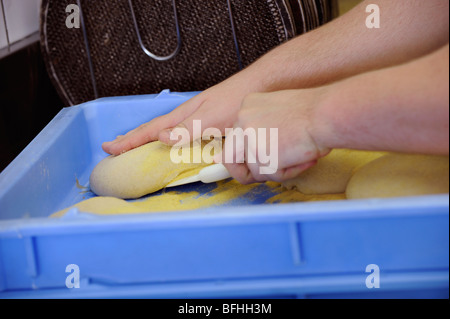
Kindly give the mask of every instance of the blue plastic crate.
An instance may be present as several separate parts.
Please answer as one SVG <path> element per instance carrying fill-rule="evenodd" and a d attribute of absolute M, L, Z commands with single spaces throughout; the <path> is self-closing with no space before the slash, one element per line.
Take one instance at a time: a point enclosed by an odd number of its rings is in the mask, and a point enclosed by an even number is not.
<path fill-rule="evenodd" d="M 53 212 L 81 201 L 87 195 L 81 193 L 75 181 L 87 186 L 92 168 L 107 155 L 101 149 L 101 143 L 127 131 L 146 121 L 170 111 L 196 93 L 170 93 L 166 91 L 158 95 L 105 98 L 62 110 L 22 153 L 0 174 L 0 298 L 122 298 L 126 297 L 181 298 L 449 298 L 449 195 L 408 198 L 264 205 L 264 189 L 251 201 L 234 202 L 232 206 L 216 207 L 193 211 L 112 216 L 97 216 L 73 210 L 64 217 L 57 219 L 47 218 Z M 379 288 L 368 288 L 366 267 L 372 264 L 379 266 Z M 66 279 L 74 274 L 65 267 L 77 264 L 80 277 L 79 288 L 67 288 Z M 202 187 L 198 184 L 187 187 Z"/>

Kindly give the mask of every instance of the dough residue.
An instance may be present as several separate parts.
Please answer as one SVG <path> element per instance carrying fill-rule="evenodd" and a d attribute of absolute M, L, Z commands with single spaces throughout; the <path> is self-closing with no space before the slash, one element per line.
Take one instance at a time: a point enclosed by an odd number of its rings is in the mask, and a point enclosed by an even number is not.
<path fill-rule="evenodd" d="M 156 141 L 144 145 L 117 156 L 110 156 L 102 160 L 94 169 L 90 177 L 90 186 L 92 191 L 99 196 L 104 196 L 115 197 L 125 199 L 135 199 L 157 191 L 165 187 L 170 182 L 195 175 L 203 168 L 211 164 L 213 154 L 207 154 L 205 162 L 202 152 L 203 147 L 209 143 L 194 142 L 190 148 L 176 150 L 181 159 L 181 163 L 175 163 L 171 157 L 171 151 L 175 149 L 160 142 Z M 200 154 L 200 158 L 194 158 Z"/>
<path fill-rule="evenodd" d="M 217 183 L 213 190 L 203 193 L 196 191 L 183 192 L 177 191 L 162 192 L 161 194 L 151 195 L 142 199 L 129 201 L 112 197 L 94 197 L 53 214 L 51 217 L 61 217 L 70 209 L 75 207 L 84 212 L 101 215 L 135 214 L 144 213 L 194 210 L 217 206 L 237 206 L 245 204 L 272 204 L 302 202 L 324 200 L 340 200 L 345 199 L 345 194 L 321 195 L 305 195 L 293 190 L 286 190 L 281 184 L 273 182 L 258 184 L 243 185 L 234 180 L 225 180 Z"/>

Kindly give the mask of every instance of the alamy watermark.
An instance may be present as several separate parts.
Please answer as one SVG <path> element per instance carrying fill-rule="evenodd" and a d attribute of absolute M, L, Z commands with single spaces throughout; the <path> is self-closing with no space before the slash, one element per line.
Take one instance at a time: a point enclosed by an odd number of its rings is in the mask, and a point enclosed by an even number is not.
<path fill-rule="evenodd" d="M 183 127 L 177 127 L 173 129 L 170 135 L 171 140 L 178 141 L 172 148 L 170 154 L 171 161 L 177 164 L 182 163 L 199 163 L 204 162 L 210 165 L 214 159 L 220 162 L 229 164 L 236 163 L 259 164 L 259 174 L 265 175 L 277 173 L 278 167 L 278 128 L 257 128 L 226 128 L 225 131 L 225 143 L 223 143 L 223 134 L 218 128 L 208 128 L 202 131 L 201 124 L 201 120 L 193 120 L 193 136 L 202 136 L 194 142 L 194 146 L 191 146 L 191 136 L 188 130 Z M 203 148 L 199 146 L 203 141 L 209 141 Z M 224 153 L 223 157 L 217 156 Z"/>
<path fill-rule="evenodd" d="M 365 283 L 367 288 L 371 289 L 376 288 L 380 288 L 380 269 L 378 265 L 374 264 L 370 264 L 366 266 L 366 273 L 370 273 L 366 278 L 366 279 Z"/>
<path fill-rule="evenodd" d="M 365 24 L 368 29 L 379 29 L 380 27 L 380 23 L 381 19 L 380 10 L 379 6 L 375 4 L 368 4 L 366 8 L 366 13 L 370 13 L 366 18 Z"/>
<path fill-rule="evenodd" d="M 370 274 L 366 277 L 365 284 L 368 289 L 374 289 L 380 288 L 380 267 L 375 264 L 370 264 L 366 266 L 365 272 Z M 65 283 L 66 287 L 70 289 L 76 288 L 80 288 L 80 267 L 76 264 L 70 264 L 66 266 L 65 272 L 70 274 L 66 278 Z"/>
<path fill-rule="evenodd" d="M 66 8 L 66 13 L 70 13 L 66 18 L 66 27 L 70 29 L 75 28 L 80 28 L 80 9 L 77 5 L 73 4 L 69 4 Z"/>
<path fill-rule="evenodd" d="M 80 269 L 78 265 L 74 264 L 69 264 L 68 266 L 67 264 L 65 271 L 70 274 L 66 277 L 65 283 L 66 287 L 70 289 L 75 288 L 80 288 Z"/>
<path fill-rule="evenodd" d="M 365 23 L 366 27 L 370 29 L 380 29 L 380 22 L 381 18 L 380 13 L 380 7 L 375 4 L 370 4 L 366 6 L 366 13 L 370 14 L 366 17 Z M 80 8 L 75 4 L 69 4 L 66 8 L 66 13 L 70 13 L 66 18 L 66 27 L 70 29 L 75 28 L 80 28 Z"/>

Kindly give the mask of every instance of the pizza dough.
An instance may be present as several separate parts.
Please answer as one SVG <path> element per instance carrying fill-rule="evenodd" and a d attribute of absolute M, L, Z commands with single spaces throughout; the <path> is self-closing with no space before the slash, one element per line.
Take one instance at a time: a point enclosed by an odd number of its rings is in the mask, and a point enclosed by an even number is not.
<path fill-rule="evenodd" d="M 99 196 L 107 196 L 128 199 L 138 198 L 157 191 L 163 188 L 171 182 L 177 180 L 197 174 L 204 167 L 212 163 L 213 152 L 210 143 L 214 143 L 214 141 L 202 144 L 198 142 L 192 143 L 190 148 L 186 148 L 184 153 L 180 148 L 177 153 L 183 161 L 180 163 L 174 163 L 171 158 L 171 147 L 157 141 L 139 147 L 117 156 L 110 156 L 101 161 L 94 169 L 90 177 L 90 186 L 92 191 Z M 206 149 L 207 144 L 209 152 L 202 155 L 202 151 Z"/>
<path fill-rule="evenodd" d="M 379 198 L 392 197 L 413 196 L 445 193 L 449 193 L 449 158 L 442 156 L 413 155 L 392 153 L 384 156 L 364 166 L 355 173 L 347 186 L 346 195 L 348 199 Z"/>
<path fill-rule="evenodd" d="M 362 151 L 343 149 L 334 149 L 326 156 L 318 160 L 317 165 L 304 172 L 297 177 L 282 183 L 282 185 L 289 189 L 296 189 L 300 192 L 307 195 L 336 194 L 345 193 L 347 185 L 354 171 L 360 167 L 386 154 L 385 152 L 378 152 Z"/>

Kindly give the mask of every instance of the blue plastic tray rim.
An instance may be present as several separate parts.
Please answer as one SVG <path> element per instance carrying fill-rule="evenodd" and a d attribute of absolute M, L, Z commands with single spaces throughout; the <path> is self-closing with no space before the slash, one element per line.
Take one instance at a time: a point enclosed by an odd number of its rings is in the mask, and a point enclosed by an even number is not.
<path fill-rule="evenodd" d="M 0 238 L 9 237 L 62 234 L 96 231 L 108 232 L 113 230 L 130 230 L 160 228 L 194 227 L 208 224 L 208 226 L 253 223 L 294 222 L 325 221 L 368 219 L 409 217 L 416 216 L 420 217 L 438 215 L 449 215 L 449 194 L 412 197 L 405 202 L 405 198 L 358 200 L 281 204 L 267 204 L 240 206 L 240 212 L 235 212 L 228 207 L 212 207 L 199 210 L 171 212 L 130 214 L 103 216 L 79 212 L 72 216 L 56 218 L 37 218 L 6 220 L 0 222 Z M 282 205 L 284 211 L 274 214 L 274 205 Z M 240 216 L 237 222 L 236 216 Z M 103 226 L 100 231 L 99 225 Z"/>

